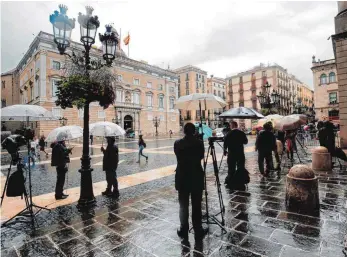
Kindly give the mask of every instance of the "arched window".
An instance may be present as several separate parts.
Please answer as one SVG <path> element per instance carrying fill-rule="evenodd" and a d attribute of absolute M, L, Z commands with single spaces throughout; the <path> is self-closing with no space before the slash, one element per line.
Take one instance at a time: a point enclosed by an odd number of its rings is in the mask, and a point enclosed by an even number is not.
<path fill-rule="evenodd" d="M 336 76 L 334 72 L 330 72 L 332 73 L 329 73 L 329 83 L 337 82 L 336 81 Z"/>
<path fill-rule="evenodd" d="M 320 84 L 327 84 L 327 78 L 326 74 L 322 74 L 320 77 Z"/>
<path fill-rule="evenodd" d="M 175 98 L 171 97 L 170 98 L 170 109 L 173 110 L 174 108 L 175 102 Z"/>
<path fill-rule="evenodd" d="M 164 107 L 164 95 L 163 94 L 159 94 L 158 97 L 158 105 L 160 109 L 163 109 Z"/>

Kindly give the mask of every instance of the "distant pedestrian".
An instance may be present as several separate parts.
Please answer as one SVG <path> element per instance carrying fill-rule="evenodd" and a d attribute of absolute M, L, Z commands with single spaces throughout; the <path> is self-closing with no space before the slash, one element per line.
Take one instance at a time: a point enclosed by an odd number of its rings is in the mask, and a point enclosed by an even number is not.
<path fill-rule="evenodd" d="M 46 143 L 45 142 L 45 138 L 43 134 L 40 139 L 38 144 L 39 144 L 40 151 L 44 152 L 46 155 L 47 158 L 48 156 L 48 154 L 45 150 Z"/>
<path fill-rule="evenodd" d="M 119 198 L 119 191 L 116 171 L 118 166 L 119 158 L 119 150 L 117 146 L 115 144 L 115 138 L 113 137 L 106 137 L 107 141 L 107 146 L 105 150 L 104 147 L 101 147 L 101 151 L 102 151 L 104 155 L 103 160 L 103 169 L 106 173 L 107 188 L 106 189 L 101 195 L 112 196 L 116 198 Z M 113 192 L 112 189 L 112 185 L 113 187 Z"/>
<path fill-rule="evenodd" d="M 173 134 L 172 130 L 169 130 L 170 139 L 171 137 L 172 139 L 172 134 Z"/>
<path fill-rule="evenodd" d="M 286 146 L 287 158 L 291 160 L 292 161 L 294 160 L 293 156 L 294 154 L 294 150 L 296 150 L 296 144 L 295 142 L 296 136 L 294 131 L 289 130 L 285 132 L 285 140 Z"/>
<path fill-rule="evenodd" d="M 138 158 L 139 156 L 137 163 L 140 163 L 140 160 L 141 156 L 145 157 L 147 162 L 148 160 L 148 156 L 144 155 L 143 152 L 144 148 L 146 148 L 146 144 L 144 140 L 143 141 L 143 136 L 141 135 L 139 135 L 139 139 L 138 143 L 139 147 L 139 151 Z"/>
<path fill-rule="evenodd" d="M 93 144 L 93 135 L 90 135 L 90 140 L 92 146 Z"/>
<path fill-rule="evenodd" d="M 273 171 L 273 164 L 272 153 L 273 151 L 277 152 L 277 149 L 276 138 L 272 131 L 272 122 L 268 122 L 263 125 L 264 130 L 260 131 L 258 137 L 257 135 L 256 144 L 256 151 L 258 151 L 258 164 L 260 173 L 264 176 L 267 176 L 272 169 Z M 266 162 L 266 169 L 264 172 L 264 158 Z"/>

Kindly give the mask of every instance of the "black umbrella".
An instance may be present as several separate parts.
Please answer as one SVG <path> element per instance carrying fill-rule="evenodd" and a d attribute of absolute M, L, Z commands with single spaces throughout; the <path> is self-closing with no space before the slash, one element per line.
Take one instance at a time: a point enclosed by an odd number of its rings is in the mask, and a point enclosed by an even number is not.
<path fill-rule="evenodd" d="M 229 110 L 222 113 L 219 117 L 229 118 L 244 119 L 259 119 L 264 118 L 264 116 L 255 110 L 251 108 L 243 107 L 236 107 L 238 108 L 233 108 Z"/>

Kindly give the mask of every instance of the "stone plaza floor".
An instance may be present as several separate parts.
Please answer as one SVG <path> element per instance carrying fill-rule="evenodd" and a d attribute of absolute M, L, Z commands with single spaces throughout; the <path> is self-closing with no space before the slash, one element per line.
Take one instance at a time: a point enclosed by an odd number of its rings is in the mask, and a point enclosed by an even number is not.
<path fill-rule="evenodd" d="M 195 241 L 193 233 L 189 233 L 189 243 L 182 244 L 176 233 L 179 223 L 177 193 L 172 185 L 162 187 L 155 190 L 145 191 L 140 195 L 117 202 L 102 196 L 97 197 L 98 205 L 94 208 L 77 211 L 76 204 L 60 206 L 51 210 L 51 212 L 43 211 L 37 217 L 38 228 L 34 230 L 28 223 L 16 222 L 1 229 L 1 256 L 84 256 L 88 257 L 97 256 L 164 256 L 272 256 L 276 257 L 327 256 L 336 257 L 343 256 L 343 240 L 347 232 L 347 168 L 337 168 L 330 172 L 320 172 L 315 174 L 319 177 L 320 212 L 317 217 L 288 212 L 284 204 L 286 175 L 289 168 L 284 168 L 281 172 L 272 174 L 267 178 L 262 178 L 257 172 L 256 154 L 247 157 L 247 167 L 251 174 L 251 181 L 245 191 L 228 191 L 222 184 L 222 194 L 226 210 L 224 215 L 226 234 L 216 225 L 209 225 L 210 232 L 202 241 Z M 220 212 L 214 175 L 209 164 L 208 181 L 208 202 L 210 214 Z M 219 178 L 223 182 L 228 169 L 223 165 Z M 311 157 L 302 155 L 303 161 L 309 164 Z M 206 207 L 203 200 L 203 211 Z"/>

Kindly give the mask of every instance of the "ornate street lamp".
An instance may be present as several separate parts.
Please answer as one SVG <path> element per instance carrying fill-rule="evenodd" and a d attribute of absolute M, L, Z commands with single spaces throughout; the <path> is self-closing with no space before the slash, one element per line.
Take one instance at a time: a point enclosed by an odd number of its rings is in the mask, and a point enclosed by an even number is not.
<path fill-rule="evenodd" d="M 160 125 L 160 118 L 156 117 L 153 119 L 153 125 L 155 126 L 156 130 L 156 136 L 158 136 L 158 130 L 157 130 Z"/>
<path fill-rule="evenodd" d="M 67 123 L 68 119 L 64 117 L 63 117 L 59 118 L 59 119 L 61 126 L 65 126 Z"/>
<path fill-rule="evenodd" d="M 262 86 L 262 90 L 258 96 L 257 94 L 257 97 L 262 109 L 267 109 L 271 110 L 274 107 L 279 107 L 280 101 L 280 95 L 274 90 L 270 95 L 270 91 L 271 85 L 267 81 L 266 84 Z"/>
<path fill-rule="evenodd" d="M 71 41 L 71 33 L 75 26 L 75 19 L 70 19 L 66 13 L 68 9 L 65 5 L 59 5 L 60 12 L 56 10 L 49 18 L 53 26 L 54 41 L 57 45 L 60 54 L 69 56 L 72 62 L 76 65 L 83 68 L 87 77 L 89 78 L 89 70 L 96 70 L 106 65 L 110 66 L 115 57 L 115 50 L 118 40 L 116 33 L 112 32 L 111 25 L 106 25 L 106 31 L 104 35 L 100 35 L 100 40 L 103 44 L 103 57 L 107 64 L 102 64 L 100 60 L 97 62 L 90 62 L 90 50 L 95 41 L 97 30 L 100 25 L 100 23 L 97 16 L 92 16 L 93 8 L 88 6 L 86 8 L 86 14 L 79 13 L 78 20 L 80 27 L 80 40 L 83 44 L 85 51 L 83 51 L 83 56 L 77 57 L 73 51 L 71 55 L 65 52 Z M 83 150 L 81 161 L 81 169 L 79 170 L 81 174 L 81 182 L 80 197 L 78 204 L 80 207 L 95 203 L 95 198 L 93 192 L 92 176 L 91 175 L 92 169 L 90 164 L 89 145 L 89 101 L 85 101 L 84 108 Z"/>

